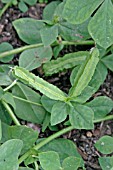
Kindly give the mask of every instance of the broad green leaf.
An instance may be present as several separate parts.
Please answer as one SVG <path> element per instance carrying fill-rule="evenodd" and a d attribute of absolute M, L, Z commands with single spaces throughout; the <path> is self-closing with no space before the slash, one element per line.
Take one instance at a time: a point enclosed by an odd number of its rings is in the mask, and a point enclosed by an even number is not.
<path fill-rule="evenodd" d="M 15 29 L 16 30 L 18 35 L 22 41 L 26 42 L 27 44 L 31 44 L 40 43 L 41 41 L 40 30 L 46 25 L 43 22 L 35 19 L 29 18 L 20 18 L 22 19 L 18 19 L 14 21 L 13 20 L 13 25 Z"/>
<path fill-rule="evenodd" d="M 46 20 L 53 20 L 54 18 L 54 13 L 56 8 L 60 2 L 61 1 L 54 1 L 50 3 L 44 8 L 43 15 L 43 19 Z"/>
<path fill-rule="evenodd" d="M 0 142 L 2 138 L 2 128 L 1 119 L 0 121 Z"/>
<path fill-rule="evenodd" d="M 32 70 L 36 68 L 41 66 L 41 64 L 46 62 L 50 60 L 52 56 L 52 50 L 50 46 L 46 47 L 42 47 L 31 49 L 26 50 L 22 53 L 21 54 L 19 60 L 19 66 L 26 68 L 28 70 Z"/>
<path fill-rule="evenodd" d="M 41 99 L 40 95 L 28 87 L 20 83 L 17 83 L 17 86 L 13 87 L 12 93 L 13 95 L 16 106 L 15 113 L 18 117 L 24 120 L 26 120 L 30 122 L 41 124 L 43 120 L 45 116 L 45 111 L 40 102 L 40 97 Z"/>
<path fill-rule="evenodd" d="M 39 153 L 39 160 L 41 165 L 44 170 L 60 170 L 61 168 L 60 161 L 58 153 L 57 153 L 53 151 L 47 151 L 49 152 L 45 152 Z"/>
<path fill-rule="evenodd" d="M 0 141 L 0 144 L 2 144 L 8 140 L 9 140 L 9 136 L 8 129 L 10 126 L 8 124 L 1 122 L 2 132 L 2 137 Z"/>
<path fill-rule="evenodd" d="M 62 57 L 60 57 L 56 60 L 52 60 L 43 65 L 43 68 L 46 75 L 51 75 L 58 72 L 63 70 L 64 69 L 68 69 L 80 64 L 85 60 L 85 58 L 89 56 L 89 53 L 87 52 L 79 51 L 81 52 L 76 52 L 67 54 Z"/>
<path fill-rule="evenodd" d="M 63 17 L 71 23 L 74 24 L 79 24 L 83 22 L 88 19 L 91 15 L 98 7 L 103 1 L 104 0 L 83 0 L 85 1 L 81 0 L 67 0 L 65 6 L 64 5 Z"/>
<path fill-rule="evenodd" d="M 4 89 L 3 91 L 2 87 L 0 87 L 0 100 L 1 100 L 4 94 Z"/>
<path fill-rule="evenodd" d="M 103 83 L 106 78 L 107 74 L 107 69 L 105 65 L 103 65 L 100 61 L 97 66 L 94 74 L 91 80 L 88 85 L 77 98 L 74 99 L 74 101 L 81 103 L 85 103 L 99 88 Z M 77 73 L 76 73 L 79 69 L 78 67 L 76 68 L 77 70 L 74 69 L 71 76 L 71 81 L 72 85 L 74 83 L 74 79 L 75 79 Z"/>
<path fill-rule="evenodd" d="M 1 121 L 5 123 L 10 125 L 12 121 L 12 120 L 9 114 L 3 105 L 0 103 L 0 117 Z"/>
<path fill-rule="evenodd" d="M 67 157 L 66 160 L 65 158 L 62 164 L 64 170 L 78 170 L 79 166 L 80 167 L 82 159 L 75 157 L 69 156 L 71 157 Z"/>
<path fill-rule="evenodd" d="M 56 25 L 52 26 L 46 26 L 42 29 L 40 31 L 41 36 L 43 44 L 45 45 L 43 46 L 49 46 L 50 45 L 57 40 L 58 34 L 58 26 Z"/>
<path fill-rule="evenodd" d="M 37 76 L 33 75 L 35 74 L 30 73 L 26 70 L 20 67 L 16 67 L 18 66 L 14 67 L 14 71 L 13 72 L 16 78 L 17 78 L 21 81 L 29 85 L 35 89 L 38 90 L 45 95 L 50 98 L 56 100 L 64 101 L 66 100 L 66 96 L 65 93 L 55 86 L 47 82 L 41 78 Z"/>
<path fill-rule="evenodd" d="M 77 157 L 75 158 L 81 159 L 81 157 L 77 150 L 77 148 L 75 144 L 71 141 L 67 139 L 56 139 L 52 141 L 47 144 L 38 150 L 41 152 L 46 152 L 52 150 L 50 151 L 54 151 L 58 153 L 61 161 L 62 163 L 64 159 L 70 156 Z M 81 164 L 82 167 L 83 163 L 83 161 Z"/>
<path fill-rule="evenodd" d="M 36 4 L 37 0 L 23 0 L 25 3 L 31 6 Z"/>
<path fill-rule="evenodd" d="M 10 75 L 10 69 L 11 65 L 1 65 L 0 67 L 2 71 L 0 73 L 0 85 L 3 86 L 7 86 L 11 84 L 12 83 L 12 79 Z"/>
<path fill-rule="evenodd" d="M 111 157 L 101 157 L 99 158 L 99 162 L 101 166 L 102 170 L 113 170 L 113 156 Z"/>
<path fill-rule="evenodd" d="M 59 33 L 61 37 L 65 40 L 70 41 L 85 40 L 91 37 L 90 36 L 90 35 L 88 31 L 88 26 L 90 19 L 86 20 L 84 23 L 77 25 L 69 24 L 71 23 L 63 21 L 59 24 Z"/>
<path fill-rule="evenodd" d="M 112 71 L 113 71 L 113 54 L 106 56 L 101 59 L 101 60 L 105 65 L 106 67 Z"/>
<path fill-rule="evenodd" d="M 8 51 L 13 50 L 13 49 L 12 45 L 6 42 L 4 42 L 0 44 L 0 53 Z M 9 55 L 9 56 L 2 58 L 0 58 L 0 61 L 4 63 L 6 63 L 12 60 L 14 56 L 15 55 Z"/>
<path fill-rule="evenodd" d="M 29 128 L 26 126 L 11 126 L 11 128 L 10 126 L 8 130 L 9 134 L 9 139 L 19 139 L 23 141 L 23 147 L 21 153 L 22 154 L 23 154 L 32 147 L 33 147 L 33 146 L 35 143 L 38 137 L 38 132 L 33 130 L 34 129 Z"/>
<path fill-rule="evenodd" d="M 51 99 L 48 97 L 44 95 L 41 97 L 41 101 L 44 108 L 50 113 L 51 113 L 52 108 L 54 104 L 58 102 L 58 101 Z"/>
<path fill-rule="evenodd" d="M 103 154 L 109 154 L 113 152 L 113 137 L 109 136 L 105 136 L 101 137 L 96 143 L 95 146 L 97 149 L 98 150 Z"/>
<path fill-rule="evenodd" d="M 20 11 L 25 12 L 27 12 L 28 8 L 26 4 L 25 4 L 23 0 L 21 0 L 18 4 L 18 9 L 19 7 Z"/>
<path fill-rule="evenodd" d="M 3 95 L 2 100 L 4 101 L 12 106 L 13 106 L 14 109 L 16 109 L 16 107 L 13 96 L 11 93 L 7 92 Z"/>
<path fill-rule="evenodd" d="M 69 107 L 68 104 L 64 102 L 59 101 L 53 105 L 51 113 L 51 125 L 55 125 L 62 122 L 63 121 L 64 121 L 69 113 L 70 109 L 69 111 Z"/>
<path fill-rule="evenodd" d="M 2 124 L 2 138 L 0 142 L 3 143 L 7 141 L 7 140 L 14 139 L 19 139 L 23 141 L 23 147 L 21 153 L 22 154 L 23 154 L 28 150 L 31 148 L 32 148 L 36 141 L 38 137 L 38 132 L 26 126 L 8 126 L 7 124 L 3 123 Z"/>
<path fill-rule="evenodd" d="M 60 52 L 64 47 L 64 45 L 62 44 L 61 44 L 57 45 L 57 46 L 53 48 L 53 52 L 54 58 L 57 58 Z"/>
<path fill-rule="evenodd" d="M 90 22 L 88 27 L 89 31 L 90 34 L 97 44 L 98 44 L 102 47 L 106 49 L 111 45 L 113 44 L 113 31 L 112 33 L 113 27 L 113 5 L 111 1 L 112 0 L 105 0 L 100 8 L 93 17 L 91 21 Z M 90 4 L 92 4 L 91 2 Z"/>
<path fill-rule="evenodd" d="M 31 168 L 23 167 L 19 167 L 19 169 L 17 170 L 34 170 Z"/>
<path fill-rule="evenodd" d="M 99 96 L 101 97 L 97 97 L 93 100 L 85 104 L 87 105 L 87 106 L 91 108 L 94 112 L 94 118 L 95 120 L 101 118 L 105 117 L 113 108 L 113 101 L 109 98 L 105 96 Z"/>
<path fill-rule="evenodd" d="M 81 66 L 74 81 L 74 84 L 70 90 L 70 98 L 74 98 L 80 95 L 82 92 L 88 85 L 91 80 L 94 73 L 97 65 L 99 61 L 98 55 L 99 57 L 99 52 L 97 48 L 94 48 L 91 53 L 90 56 L 87 57 L 85 61 Z"/>
<path fill-rule="evenodd" d="M 18 164 L 18 157 L 22 148 L 23 144 L 24 143 L 20 140 L 16 139 L 11 139 L 13 140 L 10 140 L 6 142 L 0 146 L 0 154 L 1 152 L 0 157 L 0 169 L 3 170 L 11 170 L 15 169 L 13 170 L 18 170 L 19 165 Z"/>
<path fill-rule="evenodd" d="M 87 107 L 87 106 L 74 103 L 73 104 L 73 108 L 72 106 L 70 107 L 69 118 L 71 125 L 78 129 L 93 129 L 94 127 L 93 121 L 94 117 L 94 114 L 91 108 Z"/>
<path fill-rule="evenodd" d="M 49 125 L 50 121 L 50 113 L 47 112 L 44 119 L 42 126 L 42 132 L 44 132 Z"/>

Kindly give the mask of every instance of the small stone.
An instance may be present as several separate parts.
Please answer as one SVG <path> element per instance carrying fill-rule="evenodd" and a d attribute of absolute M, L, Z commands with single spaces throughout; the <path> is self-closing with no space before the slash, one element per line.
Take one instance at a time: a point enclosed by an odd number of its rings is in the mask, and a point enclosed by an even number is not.
<path fill-rule="evenodd" d="M 89 130 L 86 134 L 87 137 L 92 137 L 92 134 Z"/>

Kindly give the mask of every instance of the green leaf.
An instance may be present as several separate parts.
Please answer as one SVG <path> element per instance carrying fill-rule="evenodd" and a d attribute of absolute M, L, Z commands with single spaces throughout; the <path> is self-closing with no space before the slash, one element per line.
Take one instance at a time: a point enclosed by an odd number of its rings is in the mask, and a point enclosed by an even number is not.
<path fill-rule="evenodd" d="M 2 71 L 1 73 L 0 71 L 0 85 L 3 86 L 7 86 L 11 84 L 12 83 L 12 79 L 10 75 L 10 66 L 12 65 L 1 65 L 0 67 Z"/>
<path fill-rule="evenodd" d="M 88 19 L 91 15 L 98 7 L 103 1 L 104 0 L 83 0 L 85 1 L 81 0 L 67 0 L 65 6 L 64 5 L 63 17 L 71 23 L 74 24 L 79 24 L 83 22 Z"/>
<path fill-rule="evenodd" d="M 21 156 L 23 154 L 30 149 L 32 148 L 35 143 L 38 137 L 38 132 L 26 126 L 9 126 L 6 124 L 2 123 L 2 131 L 3 137 L 2 135 L 1 143 L 3 143 L 8 140 L 13 139 L 19 139 L 23 141 L 23 147 L 21 152 Z"/>
<path fill-rule="evenodd" d="M 24 120 L 26 120 L 30 122 L 41 124 L 43 120 L 45 116 L 45 111 L 40 102 L 40 97 L 41 99 L 40 95 L 28 87 L 20 83 L 17 83 L 17 86 L 13 87 L 12 93 L 13 95 L 16 106 L 15 113 L 18 117 Z"/>
<path fill-rule="evenodd" d="M 4 89 L 3 91 L 2 87 L 0 87 L 0 100 L 1 100 L 4 94 Z"/>
<path fill-rule="evenodd" d="M 12 121 L 12 120 L 9 114 L 1 103 L 0 104 L 0 120 L 5 123 L 10 125 Z"/>
<path fill-rule="evenodd" d="M 36 68 L 41 66 L 41 64 L 46 62 L 50 60 L 52 56 L 52 50 L 50 46 L 46 47 L 42 47 L 31 49 L 26 50 L 22 53 L 21 54 L 19 60 L 19 66 L 26 68 L 28 70 L 32 70 Z"/>
<path fill-rule="evenodd" d="M 64 45 L 62 44 L 61 44 L 57 45 L 57 46 L 53 48 L 53 52 L 54 58 L 57 58 L 60 52 L 64 47 Z"/>
<path fill-rule="evenodd" d="M 33 146 L 36 141 L 38 137 L 38 132 L 33 130 L 33 129 L 30 128 L 26 126 L 11 126 L 11 128 L 10 126 L 8 130 L 9 134 L 9 139 L 19 139 L 23 141 L 23 147 L 21 153 L 22 154 L 23 154 Z"/>
<path fill-rule="evenodd" d="M 101 137 L 96 143 L 95 146 L 97 149 L 98 150 L 103 154 L 109 154 L 113 152 L 113 137 L 109 136 L 105 136 Z"/>
<path fill-rule="evenodd" d="M 0 142 L 2 138 L 2 128 L 1 119 L 0 121 Z"/>
<path fill-rule="evenodd" d="M 44 119 L 42 126 L 42 132 L 44 132 L 49 125 L 50 121 L 50 113 L 47 112 Z"/>
<path fill-rule="evenodd" d="M 66 96 L 65 93 L 55 86 L 47 82 L 41 78 L 37 76 L 33 75 L 35 74 L 30 73 L 26 70 L 20 67 L 16 67 L 18 66 L 14 67 L 14 71 L 13 71 L 15 76 L 21 81 L 29 85 L 35 89 L 38 90 L 45 95 L 50 98 L 56 100 L 64 101 L 66 100 Z"/>
<path fill-rule="evenodd" d="M 14 109 L 16 109 L 16 107 L 13 96 L 11 93 L 7 92 L 3 95 L 2 100 L 4 101 L 12 106 L 13 106 Z"/>
<path fill-rule="evenodd" d="M 54 13 L 56 8 L 60 2 L 61 1 L 54 1 L 50 3 L 44 8 L 43 15 L 43 19 L 46 20 L 53 20 L 54 18 Z"/>
<path fill-rule="evenodd" d="M 13 50 L 13 49 L 12 45 L 6 42 L 4 42 L 0 44 L 0 53 L 2 53 L 8 51 Z M 0 58 L 0 61 L 4 63 L 6 63 L 12 60 L 14 56 L 15 55 L 9 55 L 3 58 Z"/>
<path fill-rule="evenodd" d="M 25 4 L 23 0 L 21 0 L 18 4 L 19 9 L 23 12 L 26 12 L 28 9 L 27 5 Z"/>
<path fill-rule="evenodd" d="M 35 19 L 29 18 L 20 18 L 22 19 L 18 19 L 14 21 L 13 20 L 13 25 L 14 27 L 17 32 L 17 33 L 21 40 L 25 42 L 26 43 L 31 44 L 40 43 L 41 41 L 40 30 L 46 25 L 41 21 L 39 21 Z"/>
<path fill-rule="evenodd" d="M 58 153 L 60 158 L 60 160 L 62 163 L 64 159 L 70 156 L 71 156 L 81 159 L 81 157 L 77 150 L 77 148 L 75 144 L 76 143 L 74 143 L 71 141 L 67 139 L 56 139 L 52 141 L 47 144 L 38 150 L 41 152 L 46 152 L 52 150 L 50 151 L 54 151 Z M 81 162 L 81 167 L 83 164 L 83 162 Z"/>
<path fill-rule="evenodd" d="M 44 108 L 50 113 L 51 113 L 52 108 L 54 104 L 58 102 L 57 100 L 50 99 L 50 98 L 44 95 L 41 97 L 41 101 Z"/>
<path fill-rule="evenodd" d="M 111 157 L 101 157 L 99 158 L 99 162 L 101 166 L 102 170 L 113 170 L 113 156 Z"/>
<path fill-rule="evenodd" d="M 97 65 L 99 61 L 98 55 L 99 57 L 99 52 L 97 48 L 94 48 L 91 53 L 90 56 L 88 56 L 84 63 L 81 66 L 74 81 L 74 84 L 70 90 L 70 98 L 74 98 L 80 95 L 82 92 L 88 85 L 91 80 L 94 73 Z"/>
<path fill-rule="evenodd" d="M 34 170 L 31 168 L 23 167 L 19 167 L 19 169 L 17 170 Z"/>
<path fill-rule="evenodd" d="M 91 37 L 90 36 L 90 35 L 88 31 L 88 26 L 90 19 L 86 20 L 84 23 L 77 25 L 69 24 L 71 23 L 63 21 L 59 24 L 59 33 L 61 37 L 65 40 L 70 41 L 85 40 Z"/>
<path fill-rule="evenodd" d="M 34 129 L 29 128 L 26 126 L 13 126 L 9 127 L 10 140 L 11 139 L 19 139 L 23 141 L 23 146 L 21 154 L 23 154 L 33 146 L 33 145 L 36 141 L 38 137 L 38 132 L 33 130 Z"/>
<path fill-rule="evenodd" d="M 94 114 L 91 108 L 87 107 L 87 106 L 74 103 L 72 103 L 73 105 L 73 107 L 70 107 L 69 118 L 71 125 L 78 129 L 93 129 L 94 127 L 93 121 L 94 115 Z"/>
<path fill-rule="evenodd" d="M 80 166 L 82 159 L 75 157 L 69 156 L 71 157 L 67 157 L 66 160 L 65 158 L 62 165 L 64 170 L 78 170 L 78 169 Z"/>
<path fill-rule="evenodd" d="M 36 4 L 37 0 L 23 0 L 25 3 L 31 6 Z"/>
<path fill-rule="evenodd" d="M 22 142 L 22 141 L 17 139 L 13 139 L 11 140 L 10 140 L 6 142 L 0 146 L 0 154 L 1 152 L 0 157 L 0 169 L 3 170 L 10 170 L 15 169 L 13 170 L 18 170 L 19 165 L 18 164 L 18 157 L 22 148 L 23 143 Z"/>
<path fill-rule="evenodd" d="M 105 65 L 106 67 L 112 71 L 113 71 L 113 54 L 106 56 L 101 59 L 101 60 Z"/>
<path fill-rule="evenodd" d="M 65 120 L 70 110 L 69 111 L 69 107 L 68 104 L 64 102 L 59 101 L 53 105 L 51 113 L 51 125 L 55 125 L 59 123 L 60 123 Z"/>
<path fill-rule="evenodd" d="M 57 170 L 61 169 L 60 161 L 58 153 L 57 153 L 53 151 L 47 151 L 49 152 L 45 152 L 39 153 L 39 160 L 41 165 L 44 170 Z"/>
<path fill-rule="evenodd" d="M 106 49 L 111 45 L 113 44 L 113 31 L 112 33 L 113 27 L 113 5 L 111 1 L 112 0 L 105 0 L 100 8 L 96 13 L 90 22 L 88 27 L 89 31 L 90 34 L 97 44 L 98 44 L 102 47 Z M 91 2 L 90 4 L 92 4 Z"/>
<path fill-rule="evenodd" d="M 51 75 L 60 71 L 62 71 L 62 70 L 71 68 L 80 64 L 85 60 L 85 58 L 89 56 L 89 53 L 87 52 L 79 51 L 81 52 L 76 52 L 67 54 L 62 57 L 60 57 L 56 60 L 52 60 L 43 65 L 43 68 L 46 75 Z"/>
<path fill-rule="evenodd" d="M 43 44 L 45 45 L 43 46 L 49 46 L 50 45 L 57 40 L 58 34 L 58 26 L 56 25 L 52 26 L 46 26 L 42 29 L 40 31 L 41 36 Z"/>
<path fill-rule="evenodd" d="M 99 96 L 101 97 L 96 97 L 95 99 L 90 102 L 86 103 L 87 106 L 91 108 L 94 112 L 94 118 L 95 120 L 101 118 L 105 117 L 113 108 L 113 101 L 109 98 L 105 96 Z"/>

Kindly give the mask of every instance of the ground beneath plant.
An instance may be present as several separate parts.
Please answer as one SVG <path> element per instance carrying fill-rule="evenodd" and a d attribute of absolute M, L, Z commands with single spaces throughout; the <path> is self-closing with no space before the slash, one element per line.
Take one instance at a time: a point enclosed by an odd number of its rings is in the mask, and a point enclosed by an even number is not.
<path fill-rule="evenodd" d="M 85 130 L 74 130 L 70 132 L 67 134 L 63 135 L 64 138 L 67 138 L 73 141 L 74 141 L 77 146 L 78 150 L 85 162 L 86 169 L 89 170 L 101 170 L 101 169 L 98 163 L 98 157 L 103 155 L 95 149 L 94 145 L 98 139 L 104 135 L 108 135 L 112 136 L 113 132 L 113 121 L 108 121 L 96 124 L 94 130 L 87 131 Z M 8 42 L 12 44 L 14 48 L 16 48 L 20 47 L 25 44 L 20 40 L 19 39 L 15 31 L 12 26 L 12 21 L 19 18 L 25 17 L 29 17 L 37 19 L 41 19 L 42 15 L 43 7 L 44 9 L 45 4 L 38 4 L 38 3 L 34 6 L 29 8 L 28 12 L 24 13 L 24 14 L 19 11 L 17 7 L 10 7 L 2 17 L 0 21 L 0 43 L 4 42 Z M 45 79 L 49 82 L 54 84 L 66 92 L 67 92 L 70 86 L 69 77 L 71 70 L 57 74 L 51 77 L 45 77 L 41 68 L 41 67 L 35 71 L 39 74 Z M 93 97 L 104 95 L 109 97 L 113 99 L 113 73 L 109 72 L 108 76 L 107 76 L 106 80 L 99 90 Z M 40 137 L 46 137 L 53 133 L 48 130 L 44 133 L 41 132 L 41 127 L 38 127 L 40 126 L 29 123 L 27 123 L 27 125 L 39 131 L 40 133 Z M 63 50 L 62 53 L 63 54 L 75 51 L 76 47 L 71 46 L 68 48 Z M 17 64 L 18 62 L 18 55 L 15 55 L 15 59 L 13 60 L 13 64 Z M 62 123 L 59 127 L 61 130 L 63 127 Z M 3 5 L 0 1 L 0 7 L 1 9 Z M 26 122 L 22 122 L 23 124 Z"/>

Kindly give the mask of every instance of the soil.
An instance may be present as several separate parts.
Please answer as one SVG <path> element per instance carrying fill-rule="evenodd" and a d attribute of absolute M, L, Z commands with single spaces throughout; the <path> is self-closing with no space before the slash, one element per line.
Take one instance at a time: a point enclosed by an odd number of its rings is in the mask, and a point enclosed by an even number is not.
<path fill-rule="evenodd" d="M 112 136 L 113 132 L 113 120 L 109 120 L 111 121 L 106 121 L 101 123 L 95 124 L 95 126 L 94 130 L 87 131 L 85 130 L 74 130 L 70 132 L 67 134 L 63 135 L 64 138 L 67 138 L 75 142 L 77 146 L 79 152 L 83 159 L 84 159 L 86 168 L 88 170 L 101 170 L 101 169 L 98 163 L 98 157 L 103 155 L 95 149 L 94 145 L 98 139 L 104 135 L 108 135 Z M 0 21 L 0 43 L 4 42 L 8 42 L 11 43 L 14 48 L 16 48 L 20 47 L 26 44 L 20 40 L 19 39 L 17 34 L 12 26 L 12 21 L 19 18 L 25 17 L 29 17 L 37 19 L 41 19 L 42 17 L 42 12 L 45 5 L 46 4 L 40 4 L 38 3 L 34 6 L 29 8 L 29 10 L 25 13 L 20 12 L 18 8 L 16 6 L 14 7 L 10 7 L 5 13 L 2 17 Z M 38 70 L 39 74 L 49 82 L 54 84 L 63 90 L 63 91 L 67 92 L 70 86 L 69 78 L 70 72 L 70 70 L 55 75 L 50 77 L 44 77 L 44 75 L 41 68 L 36 69 Z M 110 71 L 104 83 L 98 91 L 93 97 L 103 95 L 107 96 L 113 99 L 113 73 L 111 72 Z M 48 130 L 44 133 L 42 133 L 40 127 L 36 125 L 30 123 L 26 124 L 31 127 L 40 131 L 40 137 L 46 137 L 53 133 Z M 72 45 L 68 48 L 63 50 L 62 53 L 63 54 L 71 52 L 75 50 Z M 17 64 L 18 59 L 18 55 L 15 55 L 15 59 L 13 61 L 14 64 Z M 0 1 L 0 9 L 1 7 L 2 9 L 3 5 Z M 62 129 L 62 125 L 59 125 L 59 129 Z M 22 122 L 23 124 L 26 122 Z"/>

